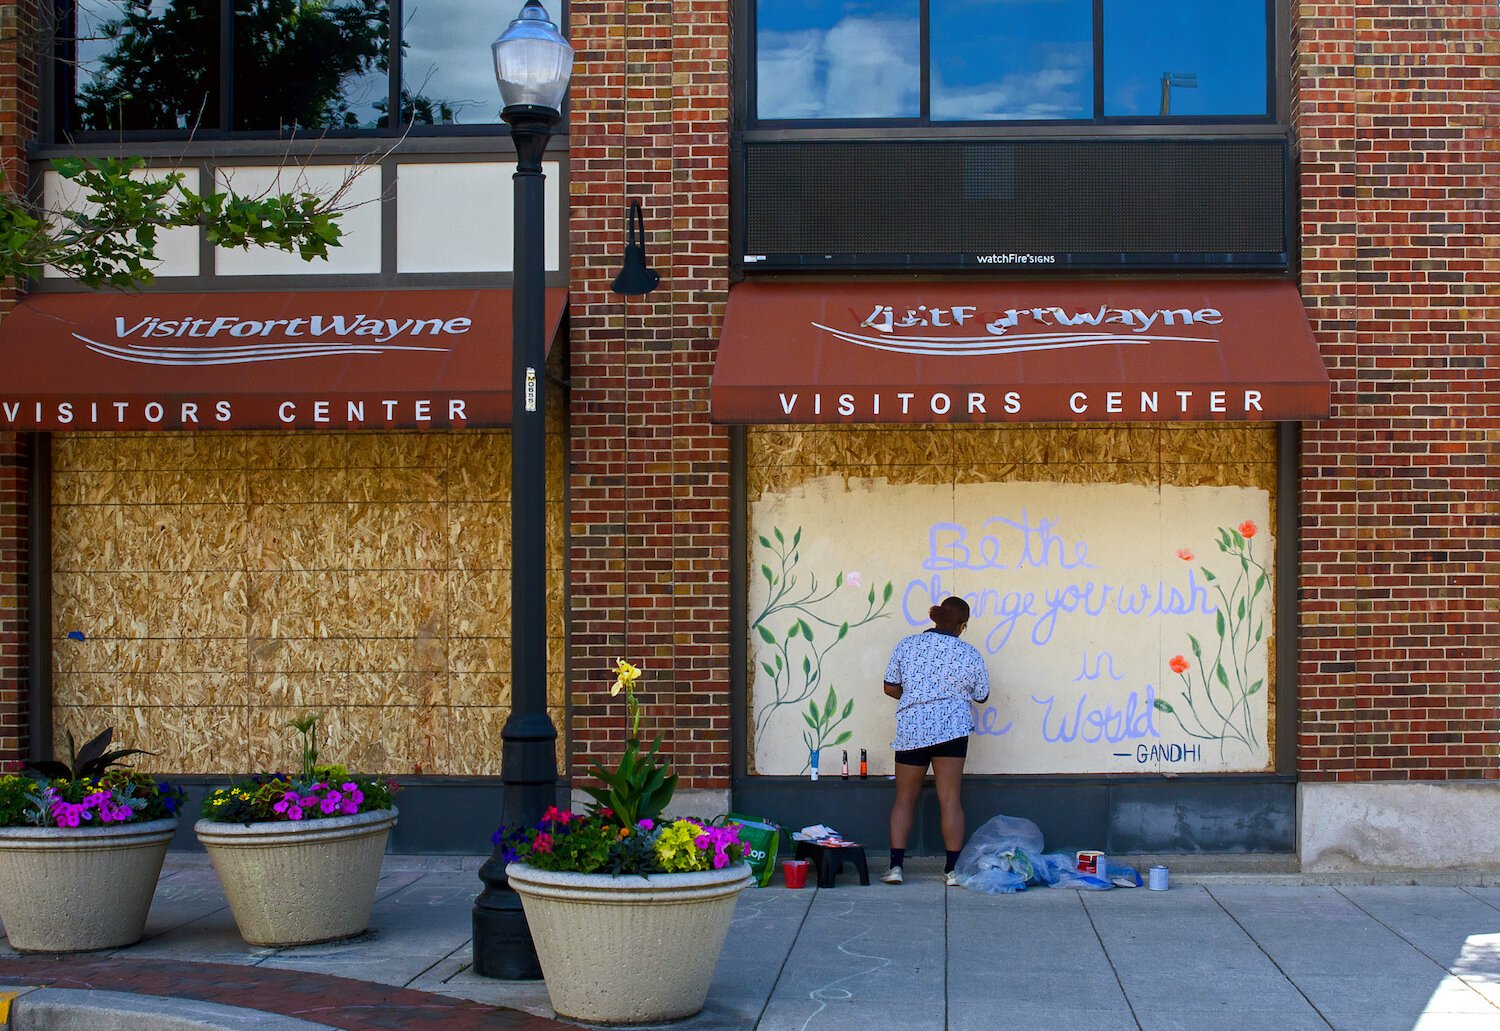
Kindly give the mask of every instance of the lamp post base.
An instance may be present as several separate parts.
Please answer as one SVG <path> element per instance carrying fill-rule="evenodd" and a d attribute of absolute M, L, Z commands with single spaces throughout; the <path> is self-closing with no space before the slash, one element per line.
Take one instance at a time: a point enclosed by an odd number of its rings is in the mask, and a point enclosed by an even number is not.
<path fill-rule="evenodd" d="M 504 980 L 537 980 L 542 978 L 542 970 L 519 897 L 507 883 L 502 886 L 491 885 L 476 901 L 472 915 L 474 973 L 483 977 Z"/>

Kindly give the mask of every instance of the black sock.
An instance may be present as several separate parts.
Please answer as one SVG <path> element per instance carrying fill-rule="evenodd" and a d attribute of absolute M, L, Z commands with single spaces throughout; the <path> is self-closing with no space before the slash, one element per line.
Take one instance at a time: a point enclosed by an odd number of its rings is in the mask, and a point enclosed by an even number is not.
<path fill-rule="evenodd" d="M 904 848 L 900 849 L 892 848 L 890 851 L 890 867 L 898 867 L 903 865 L 905 850 Z"/>
<path fill-rule="evenodd" d="M 948 873 L 953 871 L 961 851 L 950 850 L 946 852 L 946 858 L 944 872 Z"/>

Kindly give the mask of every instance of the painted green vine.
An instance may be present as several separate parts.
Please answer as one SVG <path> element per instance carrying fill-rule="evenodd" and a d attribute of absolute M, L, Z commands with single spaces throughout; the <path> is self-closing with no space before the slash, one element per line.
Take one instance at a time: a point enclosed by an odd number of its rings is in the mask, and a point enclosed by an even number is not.
<path fill-rule="evenodd" d="M 1238 561 L 1240 573 L 1229 585 L 1205 566 L 1198 568 L 1217 594 L 1216 619 L 1217 646 L 1210 660 L 1196 636 L 1188 635 L 1193 661 L 1180 654 L 1169 659 L 1168 667 L 1181 681 L 1180 706 L 1159 697 L 1154 703 L 1156 709 L 1175 717 L 1181 729 L 1192 738 L 1218 742 L 1221 760 L 1228 742 L 1236 742 L 1253 752 L 1260 739 L 1254 724 L 1253 698 L 1266 686 L 1264 676 L 1249 682 L 1252 654 L 1265 647 L 1265 617 L 1256 611 L 1256 601 L 1270 583 L 1269 571 L 1254 555 L 1252 540 L 1258 532 L 1255 522 L 1247 520 L 1236 528 L 1219 527 L 1218 550 Z M 1183 548 L 1176 553 L 1181 560 L 1192 561 L 1193 554 Z"/>
<path fill-rule="evenodd" d="M 808 704 L 802 718 L 807 727 L 802 736 L 810 758 L 803 769 L 809 769 L 811 753 L 848 742 L 853 732 L 839 729 L 853 713 L 854 701 L 850 699 L 840 706 L 836 689 L 824 672 L 827 655 L 855 629 L 885 616 L 894 593 L 894 583 L 887 581 L 879 591 L 872 585 L 865 597 L 865 611 L 855 619 L 833 619 L 826 614 L 834 595 L 847 584 L 859 586 L 857 574 L 836 573 L 831 587 L 822 588 L 815 573 L 799 574 L 801 527 L 788 538 L 778 526 L 768 536 L 759 534 L 758 541 L 765 554 L 759 571 L 767 586 L 767 601 L 751 622 L 752 629 L 772 652 L 759 666 L 769 684 L 771 698 L 755 713 L 755 736 L 763 734 L 777 711 L 784 706 Z M 827 690 L 820 701 L 816 696 L 825 686 Z"/>

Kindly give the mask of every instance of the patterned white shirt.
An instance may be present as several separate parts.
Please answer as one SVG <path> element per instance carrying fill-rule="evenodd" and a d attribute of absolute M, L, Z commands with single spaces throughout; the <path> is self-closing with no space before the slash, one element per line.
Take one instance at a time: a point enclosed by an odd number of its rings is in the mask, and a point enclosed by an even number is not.
<path fill-rule="evenodd" d="M 896 709 L 897 733 L 892 745 L 897 752 L 926 747 L 969 735 L 976 729 L 970 703 L 988 700 L 990 679 L 983 658 L 977 649 L 957 637 L 932 630 L 904 637 L 894 649 L 885 674 L 885 682 L 900 685 L 903 690 Z"/>

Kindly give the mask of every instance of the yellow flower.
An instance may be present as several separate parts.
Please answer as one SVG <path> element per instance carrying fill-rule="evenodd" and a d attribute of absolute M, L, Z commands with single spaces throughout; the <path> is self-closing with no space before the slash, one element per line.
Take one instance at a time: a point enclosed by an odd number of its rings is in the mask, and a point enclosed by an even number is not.
<path fill-rule="evenodd" d="M 611 690 L 612 697 L 618 694 L 622 688 L 630 689 L 641 674 L 641 670 L 622 659 L 618 659 L 616 666 L 616 681 Z"/>

